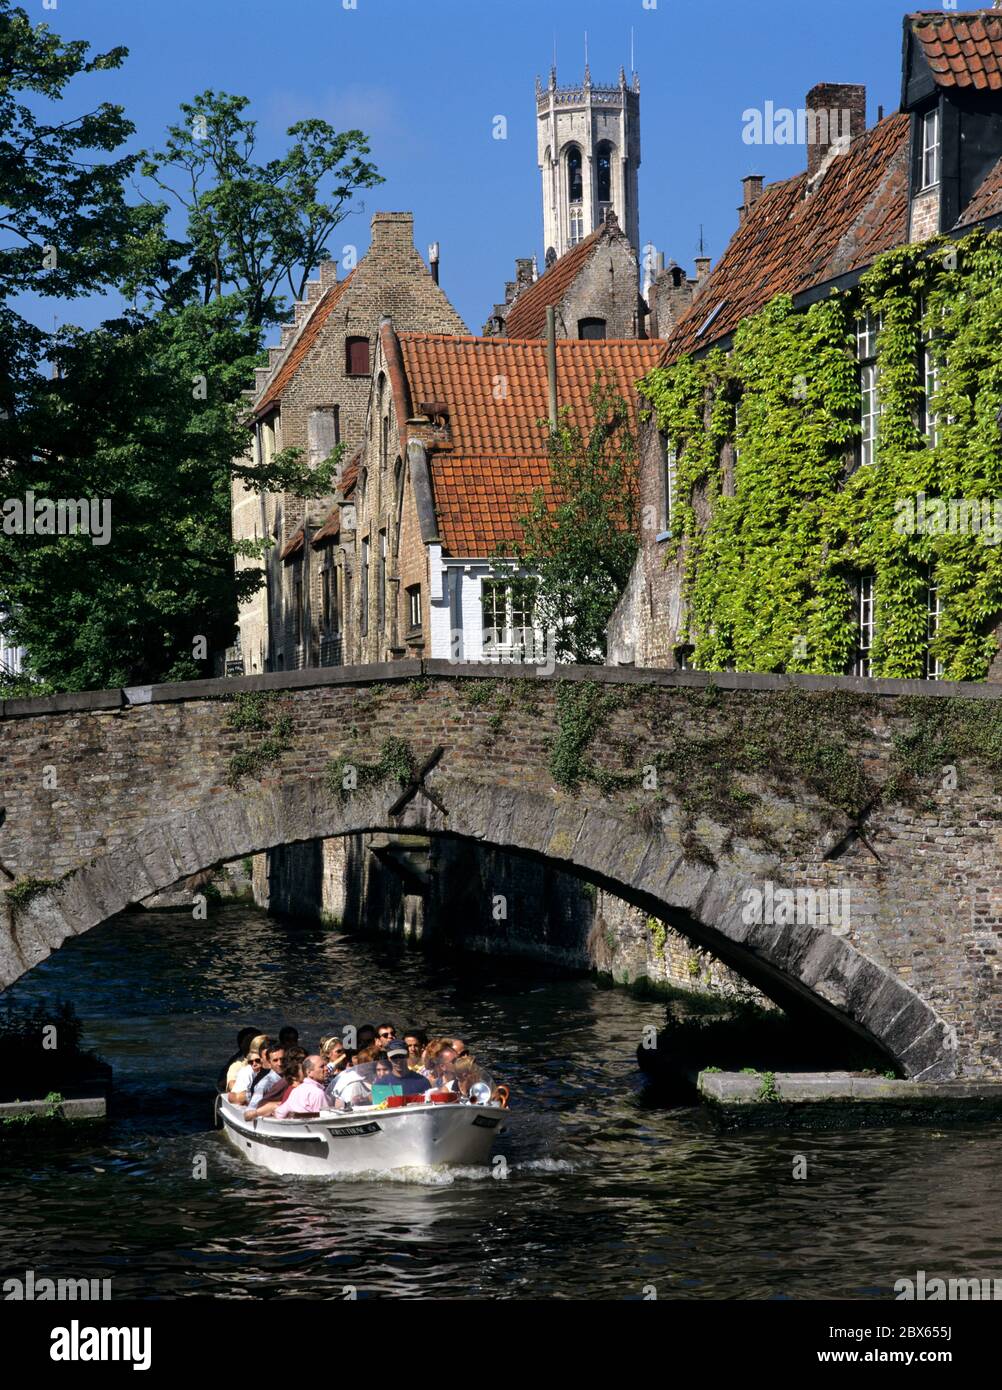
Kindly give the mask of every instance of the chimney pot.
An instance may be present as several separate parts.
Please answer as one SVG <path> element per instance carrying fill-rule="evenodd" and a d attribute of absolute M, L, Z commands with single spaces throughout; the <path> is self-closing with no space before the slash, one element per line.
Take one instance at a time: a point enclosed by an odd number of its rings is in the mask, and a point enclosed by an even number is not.
<path fill-rule="evenodd" d="M 430 244 L 428 248 L 429 263 L 433 280 L 436 285 L 439 283 L 439 269 L 440 247 L 437 241 Z"/>
<path fill-rule="evenodd" d="M 819 83 L 809 92 L 806 99 L 806 134 L 808 157 L 807 172 L 810 179 L 816 175 L 833 147 L 846 147 L 866 132 L 866 87 L 858 84 Z"/>

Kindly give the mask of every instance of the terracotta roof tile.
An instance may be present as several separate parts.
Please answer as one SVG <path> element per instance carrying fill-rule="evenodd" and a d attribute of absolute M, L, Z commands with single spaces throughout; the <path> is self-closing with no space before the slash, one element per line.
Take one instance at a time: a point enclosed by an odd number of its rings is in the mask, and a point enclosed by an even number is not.
<path fill-rule="evenodd" d="M 604 229 L 600 226 L 560 258 L 538 279 L 519 294 L 507 318 L 505 326 L 507 335 L 512 338 L 530 338 L 542 336 L 545 331 L 547 307 L 559 303 L 589 258 Z"/>
<path fill-rule="evenodd" d="M 990 170 L 976 191 L 971 201 L 958 222 L 958 226 L 967 226 L 984 219 L 1002 214 L 1002 158 Z"/>
<path fill-rule="evenodd" d="M 296 554 L 303 549 L 304 543 L 304 529 L 301 524 L 287 540 L 280 553 L 280 560 L 285 561 L 290 559 Z"/>
<path fill-rule="evenodd" d="M 280 401 L 282 394 L 318 340 L 320 332 L 348 286 L 358 267 L 356 267 L 350 274 L 324 292 L 305 321 L 276 374 L 265 386 L 259 404 L 255 405 L 254 415 L 264 414 Z"/>
<path fill-rule="evenodd" d="M 672 360 L 686 352 L 698 350 L 731 333 L 742 319 L 755 313 L 779 293 L 795 294 L 871 263 L 883 251 L 907 240 L 909 115 L 898 113 L 875 125 L 833 160 L 810 197 L 806 173 L 766 187 L 732 238 L 724 254 L 669 337 L 665 356 Z"/>
<path fill-rule="evenodd" d="M 430 453 L 432 480 L 441 539 L 446 552 L 461 557 L 489 557 L 496 547 L 516 536 L 519 499 L 540 487 L 549 496 L 549 467 L 544 420 L 548 409 L 545 342 L 540 339 L 479 338 L 401 332 L 398 341 L 414 401 L 444 401 L 448 406 L 452 449 Z M 599 370 L 636 411 L 635 383 L 657 362 L 665 345 L 657 340 L 559 341 L 557 345 L 557 376 L 559 405 L 569 407 L 572 420 L 587 431 L 593 420 L 588 396 Z"/>
<path fill-rule="evenodd" d="M 989 10 L 955 15 L 939 11 L 919 12 L 908 17 L 914 34 L 920 45 L 937 85 L 946 87 L 973 88 L 979 90 L 1002 90 L 1002 11 Z"/>

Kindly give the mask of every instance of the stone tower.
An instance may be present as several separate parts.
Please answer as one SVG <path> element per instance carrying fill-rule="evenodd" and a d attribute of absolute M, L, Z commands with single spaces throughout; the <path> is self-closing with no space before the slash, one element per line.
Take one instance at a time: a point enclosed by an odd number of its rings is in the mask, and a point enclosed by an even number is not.
<path fill-rule="evenodd" d="M 635 251 L 639 248 L 638 171 L 640 163 L 639 78 L 635 72 L 628 88 L 624 69 L 620 69 L 618 87 L 594 87 L 587 64 L 581 87 L 557 88 L 556 68 L 551 68 L 548 87 L 536 82 L 538 161 L 542 176 L 544 238 L 547 266 L 600 226 L 608 210 L 614 210 Z"/>

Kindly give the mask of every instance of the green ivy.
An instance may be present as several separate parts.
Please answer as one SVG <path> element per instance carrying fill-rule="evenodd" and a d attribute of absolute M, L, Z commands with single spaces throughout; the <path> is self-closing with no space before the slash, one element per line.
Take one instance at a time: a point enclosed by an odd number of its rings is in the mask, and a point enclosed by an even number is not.
<path fill-rule="evenodd" d="M 276 697 L 273 692 L 254 691 L 238 693 L 231 701 L 227 717 L 227 727 L 235 731 L 247 733 L 262 733 L 266 736 L 236 752 L 230 757 L 227 770 L 229 783 L 235 787 L 246 777 L 258 777 L 270 763 L 277 761 L 289 746 L 293 729 L 292 716 L 287 713 L 276 713 Z"/>
<path fill-rule="evenodd" d="M 931 649 L 949 680 L 984 679 L 997 648 L 991 630 L 1002 609 L 1002 545 L 984 543 L 979 535 L 904 534 L 897 509 L 907 498 L 1002 499 L 1002 232 L 974 231 L 947 253 L 945 241 L 899 248 L 879 258 L 853 294 L 836 292 L 801 312 L 783 295 L 737 327 L 730 353 L 720 349 L 652 371 L 640 386 L 663 433 L 677 450 L 677 504 L 664 562 L 682 561 L 693 663 L 702 669 L 842 673 L 851 661 L 857 629 L 849 579 L 861 571 L 877 574 L 873 675 L 920 678 L 924 673 L 929 575 L 938 586 L 942 617 Z M 859 436 L 859 386 L 853 330 L 861 306 L 883 317 L 877 357 L 881 406 L 876 465 L 847 466 Z M 940 419 L 938 445 L 932 449 L 919 427 L 923 334 L 934 333 L 940 384 L 933 405 Z"/>
<path fill-rule="evenodd" d="M 383 742 L 377 763 L 370 763 L 345 755 L 330 760 L 325 769 L 324 779 L 328 793 L 345 803 L 353 791 L 366 789 L 392 778 L 402 787 L 408 785 L 416 775 L 416 758 L 408 743 L 396 737 L 390 737 Z"/>

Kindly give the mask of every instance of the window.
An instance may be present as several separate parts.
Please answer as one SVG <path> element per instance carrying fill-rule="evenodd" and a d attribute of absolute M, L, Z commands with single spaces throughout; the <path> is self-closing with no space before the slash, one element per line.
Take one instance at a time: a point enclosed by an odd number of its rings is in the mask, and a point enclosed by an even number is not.
<path fill-rule="evenodd" d="M 940 114 L 938 106 L 922 117 L 921 167 L 920 174 L 920 192 L 932 187 L 940 183 L 941 161 Z"/>
<path fill-rule="evenodd" d="M 693 665 L 694 647 L 690 644 L 684 644 L 675 648 L 674 652 L 677 670 L 690 670 L 694 669 Z"/>
<path fill-rule="evenodd" d="M 484 656 L 501 661 L 525 662 L 534 659 L 537 648 L 534 620 L 534 583 L 529 580 L 485 580 L 482 586 L 482 635 Z"/>
<path fill-rule="evenodd" d="M 369 577 L 370 545 L 369 538 L 362 540 L 362 549 L 359 602 L 360 622 L 360 635 L 364 637 L 368 632 Z"/>
<path fill-rule="evenodd" d="M 296 562 L 296 570 L 294 584 L 294 623 L 295 641 L 297 645 L 302 645 L 304 633 L 304 622 L 302 564 L 301 560 Z"/>
<path fill-rule="evenodd" d="M 611 208 L 612 200 L 611 186 L 612 182 L 612 145 L 607 141 L 602 141 L 597 148 L 597 195 L 602 221 Z"/>
<path fill-rule="evenodd" d="M 408 602 L 408 630 L 412 632 L 421 629 L 422 625 L 421 585 L 413 585 L 406 590 Z"/>
<path fill-rule="evenodd" d="M 726 301 L 722 300 L 716 304 L 716 305 L 697 331 L 697 337 L 701 337 L 712 325 L 723 308 Z"/>
<path fill-rule="evenodd" d="M 369 341 L 367 337 L 347 337 L 346 342 L 346 374 L 351 375 L 368 375 L 370 371 L 369 358 Z"/>
<path fill-rule="evenodd" d="M 940 439 L 939 416 L 932 408 L 932 403 L 939 389 L 939 378 L 940 364 L 939 351 L 931 328 L 926 328 L 923 332 L 922 357 L 923 393 L 920 427 L 932 448 L 937 447 Z M 923 297 L 920 307 L 923 321 L 926 317 L 927 305 Z"/>
<path fill-rule="evenodd" d="M 580 340 L 604 340 L 606 336 L 606 320 L 599 318 L 585 318 L 578 321 L 578 336 Z"/>
<path fill-rule="evenodd" d="M 569 246 L 574 247 L 584 238 L 582 159 L 581 150 L 572 146 L 567 155 L 567 172 L 569 212 Z"/>
<path fill-rule="evenodd" d="M 674 445 L 669 441 L 665 444 L 664 455 L 663 493 L 664 501 L 664 530 L 666 535 L 670 535 L 673 522 L 676 502 L 677 480 L 677 455 Z"/>
<path fill-rule="evenodd" d="M 940 596 L 932 566 L 930 565 L 928 579 L 927 602 L 927 640 L 930 646 L 939 633 L 941 613 Z M 925 659 L 925 679 L 936 680 L 942 679 L 943 670 L 941 661 L 927 649 Z"/>
<path fill-rule="evenodd" d="M 872 671 L 871 656 L 874 632 L 874 576 L 870 574 L 860 575 L 857 585 L 857 645 L 852 674 L 861 677 L 869 677 Z"/>
<path fill-rule="evenodd" d="M 386 569 L 387 547 L 386 530 L 379 532 L 377 583 L 377 625 L 381 631 L 385 628 L 386 605 Z"/>
<path fill-rule="evenodd" d="M 878 422 L 881 408 L 879 403 L 877 356 L 879 334 L 882 327 L 882 317 L 874 317 L 868 310 L 857 322 L 857 359 L 860 364 L 860 388 L 861 396 L 860 419 L 860 438 L 858 448 L 858 460 L 861 465 L 875 464 L 877 458 Z"/>
<path fill-rule="evenodd" d="M 329 549 L 321 573 L 321 606 L 323 631 L 329 633 L 339 629 L 338 591 L 338 574 Z"/>

